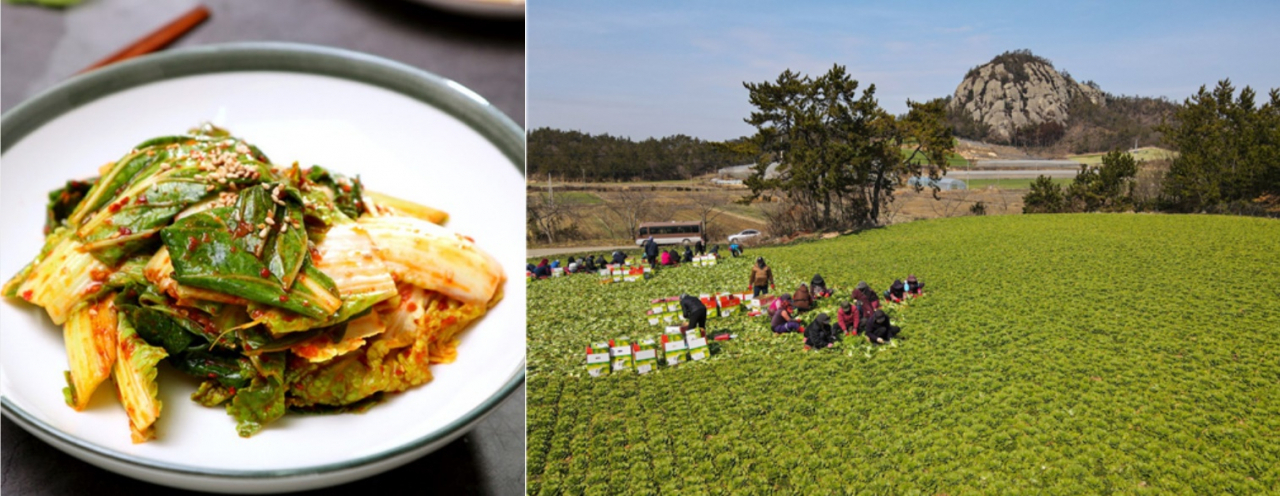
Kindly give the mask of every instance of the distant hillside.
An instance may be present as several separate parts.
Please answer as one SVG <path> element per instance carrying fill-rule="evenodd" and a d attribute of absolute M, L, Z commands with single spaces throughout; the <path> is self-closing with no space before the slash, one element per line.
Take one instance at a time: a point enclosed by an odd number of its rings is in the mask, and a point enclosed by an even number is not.
<path fill-rule="evenodd" d="M 560 179 L 587 181 L 624 181 L 633 180 L 654 181 L 684 179 L 712 172 L 718 168 L 751 162 L 752 157 L 731 153 L 711 142 L 682 135 L 664 137 L 660 139 L 650 138 L 639 142 L 606 134 L 597 135 L 539 127 L 528 134 L 527 174 L 532 178 L 544 178 L 549 173 Z"/>
<path fill-rule="evenodd" d="M 1066 71 L 1055 68 L 1051 61 L 1024 49 L 1002 53 L 986 63 L 969 70 L 950 98 L 948 105 L 948 118 L 957 136 L 975 140 L 1026 147 L 1044 148 L 1061 153 L 1081 153 L 1124 147 L 1158 144 L 1159 137 L 1152 128 L 1176 108 L 1176 104 L 1163 99 L 1132 96 L 1117 96 L 1105 92 L 1093 81 L 1078 82 Z"/>

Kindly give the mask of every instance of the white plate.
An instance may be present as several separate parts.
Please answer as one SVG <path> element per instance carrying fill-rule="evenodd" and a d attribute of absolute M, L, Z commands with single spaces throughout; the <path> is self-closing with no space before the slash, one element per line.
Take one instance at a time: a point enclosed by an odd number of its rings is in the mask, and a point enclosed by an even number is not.
<path fill-rule="evenodd" d="M 159 484 L 217 492 L 260 492 L 309 489 L 350 481 L 397 467 L 459 437 L 524 380 L 525 285 L 518 276 L 524 265 L 524 215 L 523 132 L 477 95 L 457 84 L 394 62 L 337 50 L 284 44 L 254 44 L 199 48 L 143 58 L 73 79 L 4 115 L 0 181 L 0 240 L 0 277 L 9 278 L 40 250 L 45 194 L 68 179 L 94 176 L 99 165 L 116 159 L 139 142 L 155 136 L 179 133 L 208 119 L 259 146 L 276 163 L 316 164 L 350 175 L 359 174 L 368 188 L 444 209 L 452 215 L 447 227 L 468 235 L 502 262 L 509 277 L 503 301 L 463 335 L 456 363 L 433 366 L 434 381 L 391 398 L 362 415 L 286 416 L 247 440 L 236 435 L 233 419 L 220 408 L 203 408 L 188 399 L 196 383 L 163 365 L 159 379 L 163 409 L 154 442 L 131 444 L 127 418 L 109 382 L 100 387 L 86 412 L 75 412 L 62 402 L 66 361 L 61 332 L 39 308 L 11 300 L 0 302 L 0 383 L 4 415 L 59 449 L 106 469 Z"/>

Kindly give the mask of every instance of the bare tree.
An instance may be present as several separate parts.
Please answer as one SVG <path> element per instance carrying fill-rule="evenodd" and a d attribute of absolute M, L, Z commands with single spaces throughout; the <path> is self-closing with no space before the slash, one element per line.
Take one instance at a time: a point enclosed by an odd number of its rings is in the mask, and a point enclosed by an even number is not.
<path fill-rule="evenodd" d="M 723 213 L 720 208 L 727 204 L 728 200 L 727 196 L 717 191 L 701 190 L 697 190 L 685 196 L 693 210 L 698 216 L 705 229 L 710 229 L 710 222 Z"/>
<path fill-rule="evenodd" d="M 567 203 L 555 201 L 554 195 L 544 194 L 529 195 L 527 202 L 527 222 L 536 236 L 545 237 L 548 244 L 554 244 L 556 235 L 562 228 L 564 224 L 568 219 L 571 207 Z"/>
<path fill-rule="evenodd" d="M 635 236 L 640 223 L 654 216 L 655 204 L 653 196 L 650 191 L 638 188 L 624 187 L 614 192 L 607 197 L 601 195 L 604 200 L 605 207 L 616 216 L 626 230 L 629 236 Z"/>

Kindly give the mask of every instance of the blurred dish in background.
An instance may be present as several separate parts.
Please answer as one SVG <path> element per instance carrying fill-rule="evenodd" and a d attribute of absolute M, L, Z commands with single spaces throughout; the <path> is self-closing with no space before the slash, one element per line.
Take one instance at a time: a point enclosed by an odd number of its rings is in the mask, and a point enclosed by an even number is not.
<path fill-rule="evenodd" d="M 410 0 L 417 3 L 457 13 L 482 17 L 488 17 L 498 19 L 511 20 L 523 18 L 525 11 L 525 0 Z"/>

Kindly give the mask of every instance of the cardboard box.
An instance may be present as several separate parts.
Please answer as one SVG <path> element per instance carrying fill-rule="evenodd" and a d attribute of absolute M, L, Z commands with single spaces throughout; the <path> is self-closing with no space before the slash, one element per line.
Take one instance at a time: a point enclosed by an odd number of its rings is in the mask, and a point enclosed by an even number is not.
<path fill-rule="evenodd" d="M 687 344 L 683 333 L 678 326 L 669 326 L 661 338 L 663 346 L 664 362 L 669 366 L 674 366 L 679 364 L 688 360 Z"/>
<path fill-rule="evenodd" d="M 610 357 L 613 371 L 620 371 L 634 368 L 634 362 L 630 337 L 622 337 L 614 340 L 610 340 Z"/>
<path fill-rule="evenodd" d="M 727 318 L 732 316 L 736 314 L 740 307 L 738 306 L 730 306 L 732 307 L 722 308 L 719 313 L 721 318 Z"/>
<path fill-rule="evenodd" d="M 562 267 L 551 268 L 552 273 L 551 274 L 552 277 L 561 277 L 565 274 L 565 269 Z"/>
<path fill-rule="evenodd" d="M 593 377 L 597 377 L 608 374 L 611 367 L 610 362 L 610 348 L 607 343 L 599 342 L 587 347 L 586 354 L 586 369 L 589 375 Z"/>
<path fill-rule="evenodd" d="M 708 358 L 710 354 L 706 339 L 699 329 L 691 329 L 686 332 L 686 345 L 688 349 L 688 356 L 690 361 L 702 360 Z"/>
<path fill-rule="evenodd" d="M 640 340 L 633 345 L 633 354 L 637 373 L 641 374 L 645 374 L 654 370 L 657 368 L 657 344 L 653 338 L 646 338 Z"/>

